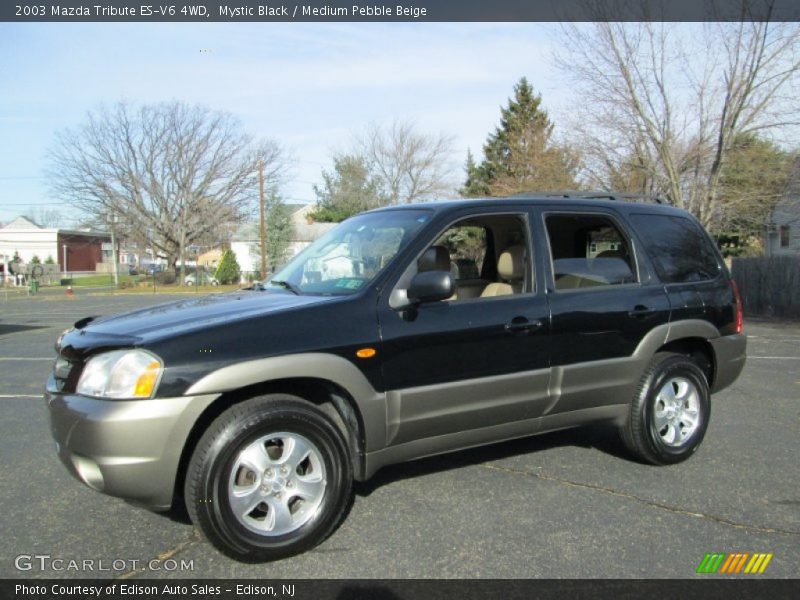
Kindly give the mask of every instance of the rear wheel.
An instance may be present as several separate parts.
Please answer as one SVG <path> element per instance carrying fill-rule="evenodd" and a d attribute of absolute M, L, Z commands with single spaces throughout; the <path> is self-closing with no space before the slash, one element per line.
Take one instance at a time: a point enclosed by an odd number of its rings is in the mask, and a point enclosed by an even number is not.
<path fill-rule="evenodd" d="M 698 449 L 704 437 L 710 414 L 710 392 L 704 372 L 693 360 L 684 355 L 672 353 L 657 353 L 651 362 L 632 401 L 627 421 L 621 429 L 621 436 L 625 444 L 634 455 L 643 461 L 658 465 L 674 464 L 687 459 Z"/>
<path fill-rule="evenodd" d="M 233 406 L 214 421 L 198 443 L 189 464 L 185 486 L 187 508 L 191 518 L 211 543 L 224 553 L 237 559 L 252 562 L 278 559 L 310 549 L 330 534 L 342 518 L 350 498 L 352 487 L 352 472 L 348 447 L 338 426 L 319 408 L 297 397 L 276 394 L 258 398 Z"/>

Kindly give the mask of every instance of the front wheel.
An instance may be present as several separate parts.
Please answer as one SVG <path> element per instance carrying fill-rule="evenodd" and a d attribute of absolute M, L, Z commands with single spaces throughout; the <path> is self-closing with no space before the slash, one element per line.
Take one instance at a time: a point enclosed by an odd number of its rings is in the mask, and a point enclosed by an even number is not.
<path fill-rule="evenodd" d="M 310 549 L 327 537 L 341 520 L 349 502 L 352 488 L 352 471 L 348 447 L 338 426 L 319 408 L 299 398 L 281 394 L 275 394 L 246 401 L 227 410 L 216 419 L 198 442 L 188 466 L 185 488 L 187 508 L 192 520 L 212 544 L 224 553 L 239 560 L 254 562 L 279 559 Z"/>
<path fill-rule="evenodd" d="M 673 464 L 686 460 L 698 449 L 705 435 L 710 415 L 710 393 L 705 374 L 693 360 L 684 355 L 672 353 L 658 353 L 652 360 L 632 401 L 627 421 L 620 432 L 624 443 L 635 456 L 648 463 L 659 465 Z"/>

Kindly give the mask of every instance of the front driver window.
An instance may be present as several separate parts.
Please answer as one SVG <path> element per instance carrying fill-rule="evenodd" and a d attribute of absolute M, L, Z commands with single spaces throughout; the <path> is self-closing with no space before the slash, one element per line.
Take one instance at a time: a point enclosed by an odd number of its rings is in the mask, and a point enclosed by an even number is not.
<path fill-rule="evenodd" d="M 522 215 L 479 215 L 456 222 L 438 235 L 434 242 L 429 246 L 416 263 L 401 281 L 409 281 L 414 272 L 429 270 L 449 270 L 455 282 L 455 294 L 447 301 L 451 302 L 525 293 L 531 290 L 531 263 L 527 238 L 527 222 Z"/>

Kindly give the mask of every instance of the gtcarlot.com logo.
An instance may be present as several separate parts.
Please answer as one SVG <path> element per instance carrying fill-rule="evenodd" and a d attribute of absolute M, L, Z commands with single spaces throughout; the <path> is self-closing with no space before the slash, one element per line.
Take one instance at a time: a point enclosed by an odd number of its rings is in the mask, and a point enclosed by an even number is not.
<path fill-rule="evenodd" d="M 22 554 L 15 557 L 14 566 L 19 571 L 105 572 L 114 571 L 118 572 L 143 571 L 194 571 L 194 559 L 175 559 L 171 558 L 144 560 L 115 558 L 117 559 L 74 558 L 54 557 L 48 554 Z"/>
<path fill-rule="evenodd" d="M 773 553 L 751 553 L 744 552 L 740 553 L 707 553 L 697 569 L 697 574 L 763 574 L 773 557 Z"/>

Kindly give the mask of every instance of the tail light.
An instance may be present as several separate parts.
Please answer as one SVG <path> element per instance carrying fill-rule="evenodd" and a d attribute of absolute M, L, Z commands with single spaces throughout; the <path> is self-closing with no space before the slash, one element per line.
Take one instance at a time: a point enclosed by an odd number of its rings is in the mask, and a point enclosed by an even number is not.
<path fill-rule="evenodd" d="M 732 278 L 730 282 L 736 306 L 735 325 L 735 333 L 740 334 L 743 330 L 743 304 L 741 295 L 737 283 Z"/>

